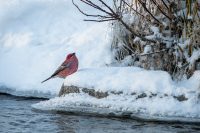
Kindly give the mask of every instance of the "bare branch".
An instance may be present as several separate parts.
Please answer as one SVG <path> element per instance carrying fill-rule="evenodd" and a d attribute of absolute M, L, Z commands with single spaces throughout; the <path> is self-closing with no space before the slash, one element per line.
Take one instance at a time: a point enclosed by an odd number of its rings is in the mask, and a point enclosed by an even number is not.
<path fill-rule="evenodd" d="M 86 1 L 93 5 L 92 7 L 97 9 L 113 17 L 116 17 L 114 16 L 113 15 L 113 14 L 107 11 L 95 4 L 89 0 L 80 0 L 83 1 L 81 2 Z"/>
<path fill-rule="evenodd" d="M 74 3 L 74 0 L 72 0 L 73 5 L 79 10 L 79 13 L 80 11 L 83 15 L 91 17 L 103 17 L 100 15 L 94 15 L 88 14 L 82 11 L 77 4 Z"/>
<path fill-rule="evenodd" d="M 149 21 L 150 22 L 152 21 L 140 13 L 128 4 L 125 0 L 120 0 L 122 1 L 129 7 L 137 14 L 141 16 L 145 19 Z"/>
<path fill-rule="evenodd" d="M 107 21 L 118 20 L 114 18 L 112 19 L 106 19 L 98 20 L 88 19 L 84 19 L 84 21 L 88 21 L 99 22 L 103 22 Z"/>
<path fill-rule="evenodd" d="M 110 7 L 102 0 L 97 0 L 100 2 L 110 11 L 107 11 L 96 4 L 89 0 L 79 0 L 82 2 L 98 10 L 103 12 L 103 13 L 107 14 L 105 15 L 92 15 L 85 13 L 74 3 L 74 0 L 72 0 L 73 3 L 77 8 L 80 12 L 86 16 L 97 18 L 99 19 L 86 19 L 83 21 L 87 21 L 102 22 L 107 21 L 118 20 L 127 30 L 131 32 L 132 35 L 137 37 L 141 38 L 141 40 L 150 42 L 155 43 L 157 42 L 154 40 L 148 39 L 136 33 L 135 32 L 129 25 L 124 22 L 122 18 L 121 18 L 117 12 L 116 12 Z M 109 16 L 105 16 L 107 15 L 108 15 Z"/>
<path fill-rule="evenodd" d="M 164 0 L 161 0 L 162 2 L 169 11 L 169 8 L 165 2 Z"/>
<path fill-rule="evenodd" d="M 170 20 L 172 20 L 172 18 L 171 18 L 162 10 L 160 6 L 155 0 L 151 0 L 157 7 L 161 12 L 164 16 L 165 16 Z"/>
<path fill-rule="evenodd" d="M 110 8 L 106 3 L 101 0 L 98 0 L 111 11 L 111 13 L 115 15 L 115 17 L 119 17 L 119 15 Z"/>
<path fill-rule="evenodd" d="M 149 13 L 152 18 L 162 25 L 162 23 L 156 18 L 154 16 L 147 8 L 145 3 L 140 0 L 138 0 L 139 2 L 145 10 Z"/>
<path fill-rule="evenodd" d="M 138 56 L 145 56 L 154 54 L 159 53 L 165 52 L 170 49 L 164 49 L 162 50 L 149 53 L 141 54 Z"/>

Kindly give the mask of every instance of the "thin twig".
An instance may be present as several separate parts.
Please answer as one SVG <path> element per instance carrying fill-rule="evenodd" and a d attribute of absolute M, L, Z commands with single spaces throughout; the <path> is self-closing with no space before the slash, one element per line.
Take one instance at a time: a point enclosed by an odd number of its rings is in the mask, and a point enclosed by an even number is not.
<path fill-rule="evenodd" d="M 100 20 L 88 19 L 84 19 L 84 21 L 88 21 L 97 22 L 103 22 L 107 21 L 118 20 L 114 18 L 111 19 L 104 19 Z"/>
<path fill-rule="evenodd" d="M 162 2 L 169 11 L 169 8 L 165 2 L 164 0 L 161 0 Z"/>
<path fill-rule="evenodd" d="M 72 0 L 73 3 L 77 8 L 80 12 L 86 16 L 93 17 L 99 17 L 100 19 L 101 20 L 97 19 L 85 19 L 85 21 L 103 22 L 106 21 L 117 20 L 129 31 L 130 31 L 133 36 L 138 37 L 142 40 L 144 41 L 148 41 L 153 43 L 157 43 L 156 42 L 155 40 L 148 39 L 136 33 L 135 32 L 129 25 L 125 23 L 121 17 L 110 7 L 102 0 L 97 0 L 100 2 L 110 11 L 105 11 L 107 10 L 103 9 L 89 0 L 79 0 L 82 2 L 96 9 L 101 11 L 110 16 L 111 17 L 106 16 L 108 17 L 101 15 L 90 15 L 86 13 L 83 12 L 74 2 L 74 0 Z"/>
<path fill-rule="evenodd" d="M 73 5 L 79 10 L 79 13 L 80 11 L 83 15 L 91 17 L 105 17 L 101 15 L 94 15 L 88 14 L 82 11 L 77 4 L 74 3 L 74 0 L 72 0 Z"/>
<path fill-rule="evenodd" d="M 107 11 L 95 4 L 89 0 L 82 0 L 80 1 L 85 1 L 90 2 L 93 6 L 92 7 L 97 9 L 113 17 L 117 17 L 115 16 L 113 16 L 113 14 Z"/>
<path fill-rule="evenodd" d="M 153 2 L 161 12 L 164 16 L 165 16 L 170 20 L 172 20 L 172 18 L 171 18 L 163 11 L 158 3 L 154 0 L 152 0 Z"/>
<path fill-rule="evenodd" d="M 138 0 L 139 2 L 145 10 L 149 13 L 152 18 L 162 25 L 162 23 L 155 17 L 154 16 L 147 8 L 145 3 L 140 0 Z"/>
<path fill-rule="evenodd" d="M 141 56 L 145 56 L 153 54 L 165 52 L 166 51 L 170 49 L 164 49 L 159 51 L 148 53 L 138 55 Z"/>

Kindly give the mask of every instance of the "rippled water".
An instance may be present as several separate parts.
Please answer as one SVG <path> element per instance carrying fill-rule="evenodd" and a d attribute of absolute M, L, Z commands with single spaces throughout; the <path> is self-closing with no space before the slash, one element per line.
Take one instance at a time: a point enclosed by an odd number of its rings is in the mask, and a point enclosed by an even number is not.
<path fill-rule="evenodd" d="M 155 133 L 184 132 L 190 132 L 188 133 L 195 132 L 200 132 L 200 124 L 166 123 L 150 122 L 146 122 L 128 119 L 110 118 L 99 117 L 89 116 L 73 115 L 60 113 L 44 112 L 35 111 L 31 109 L 31 104 L 36 103 L 44 99 L 40 99 L 17 97 L 0 94 L 0 132 L 5 133 L 46 133 L 56 133 L 54 132 L 63 133 L 94 133 L 144 133 L 142 132 L 151 133 Z"/>

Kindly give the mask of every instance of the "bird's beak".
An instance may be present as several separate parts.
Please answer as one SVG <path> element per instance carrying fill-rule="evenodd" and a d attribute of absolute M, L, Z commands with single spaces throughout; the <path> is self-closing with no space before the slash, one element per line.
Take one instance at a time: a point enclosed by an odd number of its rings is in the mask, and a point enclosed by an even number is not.
<path fill-rule="evenodd" d="M 76 53 L 72 53 L 73 57 L 75 54 Z"/>

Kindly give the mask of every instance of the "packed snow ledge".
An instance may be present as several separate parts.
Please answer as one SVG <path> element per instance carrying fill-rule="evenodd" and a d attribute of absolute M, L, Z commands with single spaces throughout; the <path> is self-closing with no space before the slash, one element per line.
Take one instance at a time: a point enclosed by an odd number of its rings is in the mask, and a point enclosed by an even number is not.
<path fill-rule="evenodd" d="M 175 121 L 200 122 L 200 71 L 196 71 L 190 79 L 179 82 L 172 81 L 171 77 L 167 72 L 159 71 L 148 71 L 140 68 L 132 67 L 107 67 L 103 68 L 95 68 L 81 69 L 74 74 L 66 78 L 63 86 L 60 93 L 61 97 L 56 97 L 47 101 L 43 101 L 39 103 L 33 105 L 33 108 L 44 110 L 63 111 L 69 112 L 84 113 L 104 115 L 109 115 L 123 117 L 138 118 L 154 120 Z"/>

